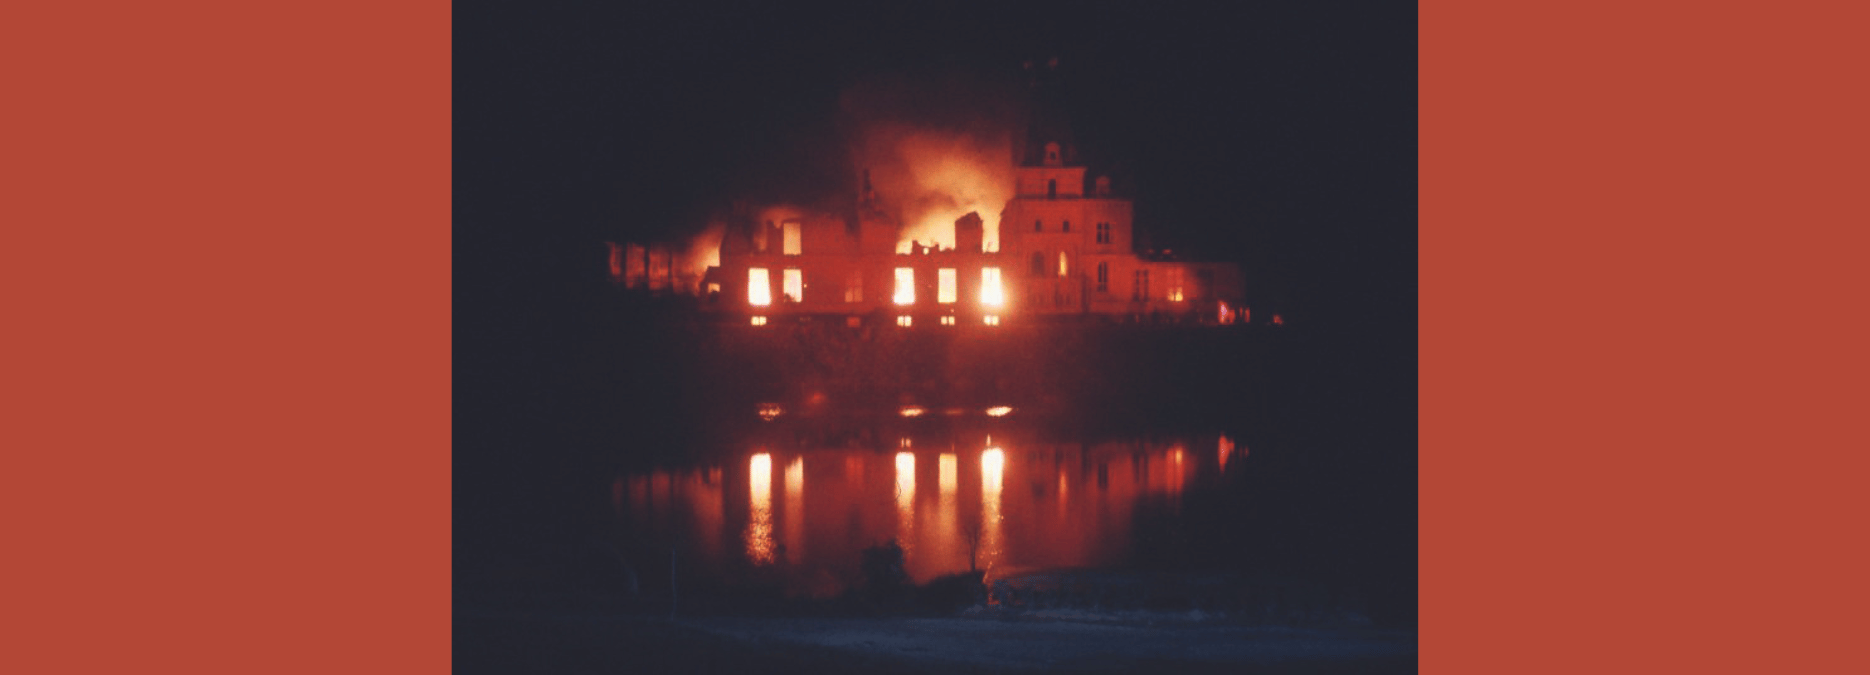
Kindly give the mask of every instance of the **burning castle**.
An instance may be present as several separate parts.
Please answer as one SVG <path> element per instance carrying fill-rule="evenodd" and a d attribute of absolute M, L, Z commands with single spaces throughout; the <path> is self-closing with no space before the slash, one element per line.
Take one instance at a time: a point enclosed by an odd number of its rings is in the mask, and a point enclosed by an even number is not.
<path fill-rule="evenodd" d="M 866 315 L 890 315 L 898 325 L 998 324 L 1013 317 L 1082 315 L 1114 318 L 1167 317 L 1211 324 L 1237 321 L 1246 291 L 1237 264 L 1181 261 L 1164 254 L 1139 255 L 1134 248 L 1131 201 L 1112 195 L 1108 176 L 1087 180 L 1087 168 L 1068 163 L 1060 143 L 1048 141 L 1016 168 L 1013 195 L 999 215 L 997 237 L 991 236 L 979 212 L 970 212 L 953 222 L 952 246 L 909 238 L 900 219 L 884 211 L 866 173 L 862 193 L 852 214 L 820 213 L 778 206 L 754 213 L 743 209 L 720 235 L 717 260 L 698 276 L 682 272 L 676 253 L 661 247 L 611 244 L 611 275 L 627 287 L 701 294 L 707 311 L 743 315 L 754 325 L 798 315 L 841 316 L 858 325 Z M 689 258 L 712 257 L 709 251 L 692 251 Z"/>
<path fill-rule="evenodd" d="M 744 317 L 742 322 L 759 325 L 788 316 L 842 317 L 855 326 L 875 315 L 902 326 L 986 324 L 1043 316 L 1083 316 L 1213 323 L 1245 321 L 1244 280 L 1237 264 L 1179 261 L 1167 251 L 1136 251 L 1131 201 L 1113 193 L 1109 176 L 1094 176 L 1077 160 L 1070 125 L 1056 100 L 1039 100 L 1022 137 L 995 142 L 920 131 L 897 124 L 872 124 L 856 165 L 877 167 L 886 193 L 879 195 L 866 168 L 856 201 L 831 212 L 788 207 L 740 208 L 683 252 L 666 247 L 611 244 L 612 280 L 631 288 L 699 294 L 707 311 Z M 1034 96 L 1056 96 L 1056 60 L 1042 67 L 1026 64 Z M 1000 209 L 991 223 L 982 211 Z"/>

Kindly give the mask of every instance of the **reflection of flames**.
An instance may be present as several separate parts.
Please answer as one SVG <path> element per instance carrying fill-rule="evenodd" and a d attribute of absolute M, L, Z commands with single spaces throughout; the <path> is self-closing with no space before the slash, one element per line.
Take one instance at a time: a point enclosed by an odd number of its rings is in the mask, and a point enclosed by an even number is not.
<path fill-rule="evenodd" d="M 770 421 L 783 414 L 783 410 L 781 406 L 775 403 L 763 403 L 758 405 L 758 414 L 764 421 Z"/>
<path fill-rule="evenodd" d="M 925 414 L 926 410 L 922 406 L 905 406 L 900 409 L 899 413 L 902 417 L 909 418 L 918 417 Z"/>
<path fill-rule="evenodd" d="M 990 447 L 981 454 L 982 480 L 982 528 L 980 548 L 981 567 L 991 571 L 993 562 L 999 559 L 1002 522 L 1001 499 L 1005 461 L 1004 451 L 996 447 Z"/>
<path fill-rule="evenodd" d="M 756 564 L 769 564 L 773 562 L 775 549 L 773 537 L 771 481 L 771 457 L 766 452 L 752 455 L 749 461 L 750 520 L 745 536 L 746 551 L 750 560 Z"/>
<path fill-rule="evenodd" d="M 898 533 L 903 546 L 907 549 L 910 541 L 909 537 L 913 530 L 914 519 L 913 512 L 915 492 L 915 455 L 909 452 L 899 452 L 895 457 L 896 477 L 896 497 L 899 519 Z"/>
<path fill-rule="evenodd" d="M 1225 435 L 1220 435 L 1218 443 L 1219 468 L 1224 471 L 1229 460 L 1234 451 L 1235 445 L 1233 441 Z"/>
<path fill-rule="evenodd" d="M 797 457 L 787 464 L 784 473 L 786 495 L 785 510 L 785 534 L 788 542 L 787 557 L 790 562 L 797 562 L 802 559 L 805 533 L 803 501 L 804 488 L 803 457 Z"/>
<path fill-rule="evenodd" d="M 1166 453 L 1169 461 L 1165 486 L 1168 493 L 1172 496 L 1178 496 L 1182 494 L 1186 482 L 1188 469 L 1184 464 L 1185 449 L 1178 444 Z"/>
<path fill-rule="evenodd" d="M 997 417 L 1003 417 L 1013 412 L 1013 408 L 1008 406 L 997 406 L 989 408 L 985 411 L 988 416 Z"/>
<path fill-rule="evenodd" d="M 936 516 L 934 522 L 936 527 L 932 539 L 946 552 L 941 554 L 952 559 L 958 559 L 959 550 L 953 547 L 960 542 L 957 493 L 958 489 L 958 466 L 957 455 L 953 453 L 941 453 L 938 457 L 938 496 Z"/>

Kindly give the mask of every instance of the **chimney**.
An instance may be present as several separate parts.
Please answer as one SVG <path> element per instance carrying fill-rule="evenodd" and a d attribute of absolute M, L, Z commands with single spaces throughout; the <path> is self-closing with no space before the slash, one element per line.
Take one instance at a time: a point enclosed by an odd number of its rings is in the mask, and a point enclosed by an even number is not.
<path fill-rule="evenodd" d="M 977 212 L 970 212 L 955 221 L 955 234 L 956 250 L 965 253 L 976 253 L 983 252 L 984 232 L 984 222 Z"/>

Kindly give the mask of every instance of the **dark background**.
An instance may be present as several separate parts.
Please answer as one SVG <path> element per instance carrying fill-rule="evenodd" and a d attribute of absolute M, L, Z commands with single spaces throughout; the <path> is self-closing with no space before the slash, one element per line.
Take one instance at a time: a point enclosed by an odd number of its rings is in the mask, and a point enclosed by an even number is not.
<path fill-rule="evenodd" d="M 1272 417 L 1312 455 L 1286 462 L 1279 491 L 1304 507 L 1292 541 L 1370 560 L 1360 571 L 1414 606 L 1416 186 L 1415 8 L 1408 4 L 1176 4 L 1022 3 L 1009 7 L 924 3 L 828 7 L 778 3 L 465 3 L 455 6 L 455 524 L 457 585 L 543 585 L 579 535 L 580 486 L 595 479 L 592 449 L 615 424 L 643 429 L 651 444 L 681 437 L 661 396 L 617 384 L 678 381 L 689 373 L 660 354 L 667 338 L 622 330 L 603 279 L 603 240 L 680 241 L 733 199 L 823 201 L 848 193 L 856 177 L 844 151 L 840 96 L 873 82 L 1000 81 L 1055 57 L 1080 147 L 1117 176 L 1119 191 L 1135 199 L 1137 228 L 1156 246 L 1243 264 L 1256 310 L 1271 307 L 1287 315 L 1292 333 L 1255 361 L 1272 369 L 1276 404 L 1241 413 Z"/>

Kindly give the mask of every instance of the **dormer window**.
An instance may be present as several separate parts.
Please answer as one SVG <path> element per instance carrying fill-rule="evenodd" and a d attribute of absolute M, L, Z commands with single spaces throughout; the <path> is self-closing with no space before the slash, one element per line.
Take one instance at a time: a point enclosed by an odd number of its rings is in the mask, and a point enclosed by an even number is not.
<path fill-rule="evenodd" d="M 1061 164 L 1060 153 L 1060 147 L 1058 143 L 1054 142 L 1045 144 L 1045 164 L 1049 166 L 1057 166 Z"/>

